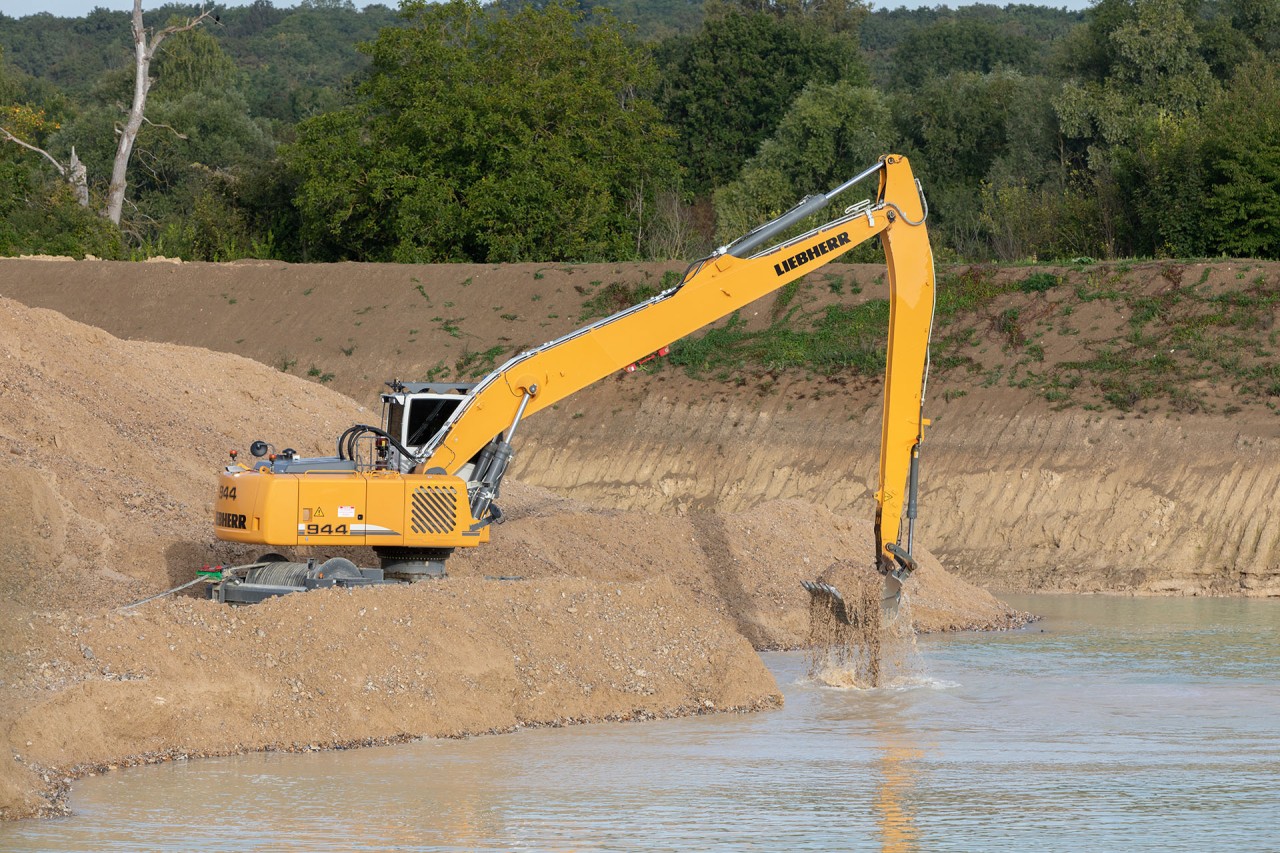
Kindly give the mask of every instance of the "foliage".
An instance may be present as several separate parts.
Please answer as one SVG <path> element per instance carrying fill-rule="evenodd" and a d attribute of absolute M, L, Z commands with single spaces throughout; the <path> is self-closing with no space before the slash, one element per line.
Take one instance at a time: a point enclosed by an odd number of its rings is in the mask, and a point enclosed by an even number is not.
<path fill-rule="evenodd" d="M 166 41 L 153 66 L 155 82 L 148 103 L 147 119 L 135 143 L 130 179 L 131 209 L 121 224 L 127 235 L 148 251 L 176 255 L 195 260 L 227 260 L 250 254 L 255 241 L 249 232 L 250 214 L 238 208 L 235 189 L 256 164 L 274 159 L 274 142 L 268 130 L 249 116 L 249 107 L 241 88 L 244 79 L 215 38 L 201 28 L 178 34 Z M 97 87 L 105 104 L 84 110 L 58 139 L 63 146 L 77 145 L 101 194 L 115 154 L 112 129 L 119 118 L 116 105 L 125 100 L 131 84 L 131 70 L 106 74 Z"/>
<path fill-rule="evenodd" d="M 1050 181 L 1035 187 L 1017 179 L 999 185 L 986 181 L 980 187 L 980 212 L 978 226 L 992 256 L 1003 260 L 1056 259 L 1106 255 L 1103 239 L 1099 226 L 1100 206 L 1098 198 L 1072 181 L 1065 187 Z"/>
<path fill-rule="evenodd" d="M 256 0 L 247 6 L 227 6 L 219 9 L 219 24 L 202 31 L 217 42 L 244 80 L 239 85 L 254 115 L 292 123 L 321 109 L 337 106 L 344 82 L 367 66 L 367 59 L 356 50 L 357 43 L 373 39 L 381 28 L 396 22 L 396 13 L 386 5 L 373 4 L 357 11 L 351 3 L 302 3 L 293 8 L 276 8 L 267 0 Z M 82 19 L 34 15 L 18 19 L 0 15 L 0 44 L 18 67 L 35 77 L 48 81 L 76 100 L 85 99 L 103 75 L 128 64 L 131 53 L 128 12 L 96 9 Z M 144 10 L 144 21 L 148 27 L 162 26 L 173 17 L 188 17 L 199 7 L 195 4 L 172 3 Z M 161 63 L 178 48 L 173 42 L 162 49 Z M 165 75 L 158 74 L 159 86 L 164 86 Z"/>
<path fill-rule="evenodd" d="M 954 7 L 944 4 L 912 9 L 904 6 L 892 7 L 888 4 L 875 10 L 861 24 L 861 43 L 874 56 L 888 56 L 922 30 L 950 23 L 960 25 L 975 22 L 998 28 L 1003 32 L 1030 37 L 1041 45 L 1056 42 L 1064 38 L 1070 30 L 1083 21 L 1085 15 L 1078 11 L 1026 4 L 1012 4 L 1000 6 L 983 3 Z"/>
<path fill-rule="evenodd" d="M 605 286 L 584 302 L 579 318 L 580 322 L 597 317 L 608 316 L 639 303 L 654 296 L 659 292 L 658 288 L 647 282 L 629 285 L 623 282 L 615 281 Z M 668 286 L 665 279 L 664 286 Z"/>
<path fill-rule="evenodd" d="M 153 65 L 153 76 L 156 81 L 152 88 L 150 97 L 159 100 L 167 100 L 192 92 L 216 92 L 238 86 L 240 73 L 235 62 L 225 51 L 216 38 L 202 28 L 176 34 L 165 42 Z"/>
<path fill-rule="evenodd" d="M 678 160 L 686 171 L 687 185 L 694 192 L 705 193 L 733 178 L 768 137 L 793 100 L 809 82 L 833 83 L 839 80 L 863 81 L 867 74 L 856 54 L 856 42 L 849 35 L 820 27 L 803 17 L 778 16 L 763 11 L 749 14 L 731 8 L 706 21 L 701 31 L 692 38 L 671 40 L 660 49 L 658 59 L 665 70 L 659 99 L 669 124 L 682 130 L 676 140 Z"/>
<path fill-rule="evenodd" d="M 406 26 L 385 29 L 368 49 L 374 63 L 370 78 L 358 88 L 353 106 L 303 122 L 287 156 L 300 181 L 299 200 L 306 235 L 318 253 L 374 260 L 437 261 L 581 260 L 634 255 L 638 224 L 628 205 L 673 180 L 668 135 L 653 104 L 637 93 L 648 87 L 653 71 L 644 54 L 626 43 L 617 24 L 607 19 L 592 23 L 561 2 L 508 17 L 487 14 L 476 3 L 463 0 L 437 5 L 411 0 L 405 4 Z"/>
<path fill-rule="evenodd" d="M 1035 39 L 1006 29 L 992 22 L 968 18 L 964 19 L 944 19 L 909 35 L 894 51 L 892 65 L 894 84 L 909 88 L 919 86 L 931 77 L 941 77 L 960 71 L 987 73 L 1002 69 L 1018 70 L 1024 73 L 1035 73 L 1040 70 L 1041 56 Z"/>
<path fill-rule="evenodd" d="M 928 80 L 916 90 L 899 94 L 894 103 L 895 121 L 930 199 L 931 222 L 942 241 L 956 248 L 962 255 L 978 257 L 988 254 L 1007 259 L 1026 257 L 1046 248 L 1044 225 L 1063 218 L 1057 210 L 1045 210 L 1038 221 L 1010 201 L 1042 200 L 1054 208 L 1064 201 L 1060 175 L 1049 158 L 1057 138 L 1056 120 L 1047 102 L 1053 89 L 1051 81 L 1010 71 L 983 73 L 964 71 Z"/>
<path fill-rule="evenodd" d="M 909 155 L 929 197 L 931 238 L 940 259 L 1001 260 L 1237 255 L 1280 258 L 1280 102 L 1280 0 L 1098 0 L 1085 13 L 1025 5 L 869 9 L 861 0 L 591 0 L 505 0 L 457 13 L 410 1 L 404 17 L 384 4 L 357 9 L 348 0 L 307 0 L 290 9 L 258 1 L 219 10 L 221 23 L 169 39 L 156 59 L 149 125 L 140 133 L 122 235 L 87 227 L 57 172 L 36 152 L 0 143 L 0 225 L 6 252 L 56 246 L 69 253 L 164 253 L 213 260 L 255 254 L 296 260 L 692 257 L 851 174 L 891 149 Z M 65 164 L 73 147 L 89 171 L 92 206 L 99 205 L 115 150 L 114 126 L 133 89 L 128 13 L 98 9 L 80 18 L 0 16 L 0 122 Z M 197 6 L 173 2 L 144 12 L 152 28 L 192 15 Z M 606 7 L 635 29 L 610 21 Z"/>
<path fill-rule="evenodd" d="M 1044 293 L 1061 284 L 1061 279 L 1056 275 L 1045 272 L 1038 272 L 1030 275 L 1019 284 L 1019 290 L 1025 293 Z"/>
<path fill-rule="evenodd" d="M 12 256 L 24 254 L 41 254 L 83 257 L 88 254 L 104 258 L 119 258 L 123 251 L 119 234 L 110 223 L 79 205 L 65 182 L 54 183 L 13 160 L 0 158 L 0 233 L 0 256 Z"/>
<path fill-rule="evenodd" d="M 1280 74 L 1274 65 L 1256 63 L 1242 69 L 1224 96 L 1209 109 L 1204 124 L 1215 131 L 1205 139 L 1204 151 L 1205 184 L 1210 188 L 1205 204 L 1208 236 L 1215 251 L 1241 257 L 1280 258 L 1280 95 Z"/>
<path fill-rule="evenodd" d="M 880 155 L 897 147 L 890 108 L 882 95 L 873 89 L 843 81 L 832 84 L 809 84 L 782 117 L 773 135 L 762 143 L 758 154 L 747 162 L 736 180 L 716 192 L 715 200 L 720 240 L 729 240 L 782 213 L 806 194 L 828 191 L 875 161 Z"/>
<path fill-rule="evenodd" d="M 634 28 L 638 37 L 646 41 L 653 41 L 691 34 L 697 30 L 703 19 L 703 0 L 577 0 L 576 6 L 589 15 L 607 11 Z M 543 10 L 547 4 L 547 0 L 496 0 L 491 5 L 497 10 L 505 14 L 513 14 L 528 6 Z"/>
<path fill-rule="evenodd" d="M 1188 255 L 1209 249 L 1201 213 L 1206 189 L 1202 150 L 1206 138 L 1200 116 L 1205 105 L 1218 97 L 1219 86 L 1203 51 L 1199 31 L 1204 27 L 1176 0 L 1103 0 L 1090 13 L 1090 25 L 1068 54 L 1068 65 L 1082 73 L 1080 80 L 1065 83 L 1054 102 L 1066 139 L 1077 140 L 1076 161 L 1100 203 L 1101 242 L 1107 255 L 1130 253 Z"/>
<path fill-rule="evenodd" d="M 699 337 L 682 339 L 672 346 L 670 361 L 695 376 L 707 371 L 740 372 L 747 369 L 782 370 L 802 367 L 829 376 L 848 372 L 868 376 L 881 375 L 885 366 L 885 333 L 888 326 L 889 304 L 887 300 L 875 299 L 856 305 L 831 305 L 807 323 L 798 322 L 793 312 L 779 318 L 762 330 L 749 330 L 737 312 L 724 325 L 713 327 Z"/>

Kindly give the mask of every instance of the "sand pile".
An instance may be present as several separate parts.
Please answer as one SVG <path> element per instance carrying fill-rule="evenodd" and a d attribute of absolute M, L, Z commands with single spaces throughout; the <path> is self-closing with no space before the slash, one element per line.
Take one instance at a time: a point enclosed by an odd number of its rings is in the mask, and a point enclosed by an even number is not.
<path fill-rule="evenodd" d="M 560 576 L 527 583 L 459 579 L 431 585 L 297 596 L 238 611 L 191 599 L 161 600 L 121 614 L 113 607 L 188 580 L 202 563 L 248 556 L 211 539 L 212 484 L 227 451 L 259 436 L 310 453 L 325 452 L 341 428 L 369 414 L 346 398 L 239 357 L 176 346 L 125 342 L 54 314 L 0 299 L 0 438 L 8 452 L 0 466 L 0 541 L 7 543 L 0 555 L 0 738 L 17 761 L 0 761 L 0 815 L 12 817 L 55 808 L 59 781 L 87 766 L 118 764 L 142 757 L 372 742 L 428 734 L 455 734 L 582 720 L 617 719 L 766 706 L 778 701 L 777 685 L 731 622 L 707 612 L 667 581 L 594 583 Z"/>
<path fill-rule="evenodd" d="M 787 649 L 805 646 L 809 630 L 809 598 L 800 581 L 815 578 L 838 560 L 869 569 L 876 549 L 869 519 L 845 517 L 803 501 L 771 501 L 743 513 L 695 513 L 673 516 L 592 508 L 522 483 L 506 484 L 501 503 L 510 520 L 497 529 L 488 547 L 454 557 L 449 570 L 455 575 L 567 576 L 640 581 L 663 575 L 689 590 L 699 604 L 730 619 L 757 649 Z M 922 632 L 1007 629 L 1024 623 L 1028 616 L 1013 610 L 988 593 L 948 573 L 928 550 L 917 549 L 918 568 L 908 583 L 913 627 Z"/>
<path fill-rule="evenodd" d="M 521 582 L 447 581 L 406 587 L 327 591 L 272 600 L 250 608 L 233 608 L 193 599 L 161 600 L 120 614 L 28 614 L 7 651 L 26 663 L 8 689 L 25 699 L 12 712 L 5 735 L 15 758 L 0 775 L 0 804 L 13 816 L 35 808 L 57 811 L 60 779 L 119 763 L 266 749 L 309 749 L 386 742 L 420 736 L 452 736 L 607 719 L 624 720 L 768 707 L 782 702 L 772 678 L 746 641 L 721 620 L 707 617 L 666 581 L 602 585 L 569 579 Z M 39 798 L 29 792 L 48 775 L 53 784 Z"/>
<path fill-rule="evenodd" d="M 67 320 L 61 315 L 0 298 L 0 539 L 0 578 L 5 600 L 36 608 L 99 607 L 122 603 L 193 577 L 193 570 L 209 560 L 235 559 L 235 548 L 211 548 L 211 523 L 216 471 L 228 462 L 229 448 L 245 449 L 251 440 L 292 441 L 300 453 L 330 453 L 338 431 L 369 413 L 345 397 L 236 356 L 179 346 L 121 341 L 100 330 Z"/>

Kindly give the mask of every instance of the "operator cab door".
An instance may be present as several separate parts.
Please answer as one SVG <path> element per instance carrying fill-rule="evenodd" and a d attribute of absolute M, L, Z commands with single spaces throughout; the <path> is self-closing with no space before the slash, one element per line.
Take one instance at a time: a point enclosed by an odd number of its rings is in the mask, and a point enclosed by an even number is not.
<path fill-rule="evenodd" d="M 419 454 L 444 428 L 449 419 L 466 398 L 466 393 L 444 393 L 432 391 L 428 392 L 383 394 L 385 429 L 412 453 Z M 392 469 L 407 470 L 413 466 L 407 464 L 401 465 L 398 452 L 392 447 L 390 465 Z"/>
<path fill-rule="evenodd" d="M 310 472 L 299 476 L 298 499 L 298 545 L 365 545 L 364 523 L 367 506 L 366 477 L 354 472 L 317 473 Z"/>

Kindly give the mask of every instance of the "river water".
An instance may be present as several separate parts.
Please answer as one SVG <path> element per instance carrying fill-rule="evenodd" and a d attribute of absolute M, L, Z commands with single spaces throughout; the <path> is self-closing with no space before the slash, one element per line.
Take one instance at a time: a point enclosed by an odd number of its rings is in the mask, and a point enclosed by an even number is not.
<path fill-rule="evenodd" d="M 1280 601 L 1007 595 L 1009 602 L 1046 618 L 1018 632 L 921 637 L 918 673 L 897 687 L 865 691 L 818 687 L 806 681 L 801 654 L 764 655 L 786 696 L 785 709 L 767 713 L 522 731 L 508 735 L 306 755 L 253 755 L 126 770 L 75 783 L 71 818 L 0 826 L 0 851 L 548 850 L 1189 851 L 1280 851 Z"/>

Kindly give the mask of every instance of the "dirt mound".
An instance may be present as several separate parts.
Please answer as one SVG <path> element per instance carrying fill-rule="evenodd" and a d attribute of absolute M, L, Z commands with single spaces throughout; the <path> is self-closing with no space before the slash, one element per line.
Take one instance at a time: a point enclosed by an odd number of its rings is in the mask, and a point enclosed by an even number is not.
<path fill-rule="evenodd" d="M 453 559 L 450 580 L 416 586 L 308 593 L 237 610 L 190 598 L 162 599 L 121 613 L 116 606 L 187 581 L 204 562 L 241 560 L 253 555 L 211 539 L 212 477 L 231 449 L 259 436 L 307 454 L 330 452 L 334 435 L 369 413 L 347 398 L 237 356 L 166 344 L 126 342 L 53 313 L 0 299 L 0 440 L 7 453 L 0 462 L 0 676 L 0 741 L 17 760 L 0 762 L 0 817 L 56 810 L 63 780 L 96 767 L 166 757 L 274 748 L 302 749 L 573 722 L 766 707 L 780 700 L 777 687 L 750 647 L 794 646 L 803 641 L 807 600 L 798 583 L 839 554 L 869 553 L 870 543 L 849 521 L 799 502 L 777 502 L 740 515 L 661 516 L 594 509 L 533 487 L 509 483 L 502 499 L 512 519 L 485 549 Z M 981 624 L 991 606 L 983 598 L 972 612 Z"/>
<path fill-rule="evenodd" d="M 235 548 L 213 546 L 209 524 L 213 502 L 212 474 L 228 461 L 227 451 L 253 438 L 299 437 L 301 453 L 331 452 L 331 436 L 368 412 L 345 397 L 317 386 L 307 385 L 244 358 L 180 346 L 126 342 L 47 310 L 33 309 L 0 298 L 0 483 L 0 538 L 8 546 L 0 554 L 0 580 L 10 601 L 38 609 L 116 605 L 189 578 L 206 560 L 235 559 Z"/>
<path fill-rule="evenodd" d="M 796 648 L 804 645 L 809 631 L 808 602 L 800 581 L 815 578 L 835 561 L 851 560 L 870 569 L 875 548 L 870 524 L 862 519 L 855 520 L 799 500 L 771 501 L 741 513 L 696 512 L 683 515 L 663 515 L 593 508 L 526 484 L 513 484 L 504 490 L 509 521 L 498 529 L 488 547 L 455 557 L 449 570 L 456 575 L 519 575 L 531 577 L 567 576 L 638 581 L 664 576 L 690 591 L 697 603 L 732 620 L 738 630 L 760 649 Z M 927 550 L 916 552 L 919 568 L 908 583 L 914 628 L 922 632 L 1002 629 L 1025 623 L 1027 616 L 1013 611 L 990 594 L 948 573 Z"/>
<path fill-rule="evenodd" d="M 56 792 L 58 780 L 79 765 L 128 761 L 137 756 L 336 744 L 503 729 L 518 725 L 760 707 L 779 701 L 774 681 L 730 622 L 704 611 L 666 580 L 601 585 L 562 577 L 526 584 L 462 579 L 424 586 L 293 596 L 241 611 L 189 599 L 161 600 L 121 614 L 108 608 L 187 580 L 207 560 L 236 559 L 235 549 L 211 540 L 211 475 L 248 436 L 317 438 L 294 446 L 303 453 L 323 452 L 340 429 L 368 413 L 344 397 L 238 357 L 170 345 L 124 342 L 55 314 L 0 299 L 0 437 L 9 451 L 0 470 L 1 555 L 0 708 L 5 740 L 19 762 L 0 762 L 0 815 L 16 816 L 47 807 L 33 791 Z"/>
<path fill-rule="evenodd" d="M 602 585 L 560 578 L 520 583 L 454 579 L 408 587 L 321 591 L 237 609 L 190 599 L 157 601 L 123 613 L 30 615 L 17 627 L 26 665 L 10 688 L 26 700 L 6 709 L 7 739 L 15 757 L 0 774 L 0 815 L 58 809 L 59 781 L 112 764 L 265 749 L 307 749 L 511 730 L 520 726 L 635 719 L 770 707 L 782 701 L 775 683 L 747 642 L 724 623 L 697 608 L 667 581 Z M 40 797 L 32 792 L 45 778 L 55 782 Z"/>

